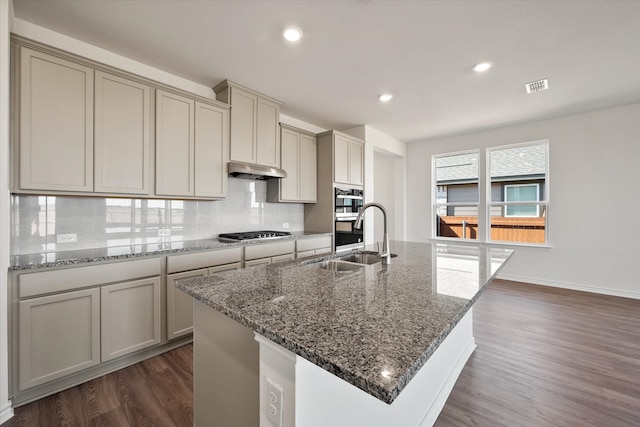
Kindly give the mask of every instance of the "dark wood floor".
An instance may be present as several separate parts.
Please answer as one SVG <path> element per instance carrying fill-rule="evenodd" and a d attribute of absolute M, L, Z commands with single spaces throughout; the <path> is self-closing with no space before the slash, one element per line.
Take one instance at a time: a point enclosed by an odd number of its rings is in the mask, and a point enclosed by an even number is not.
<path fill-rule="evenodd" d="M 474 327 L 478 347 L 465 367 L 435 426 L 572 426 L 640 426 L 640 301 L 495 280 L 474 307 Z M 16 409 L 15 417 L 0 427 L 34 426 L 192 426 L 192 349 L 190 345 Z"/>

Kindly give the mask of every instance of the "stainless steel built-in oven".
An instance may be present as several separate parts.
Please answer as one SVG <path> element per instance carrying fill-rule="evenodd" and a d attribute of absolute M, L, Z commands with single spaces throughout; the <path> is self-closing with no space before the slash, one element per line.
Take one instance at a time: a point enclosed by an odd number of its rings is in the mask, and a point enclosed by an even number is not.
<path fill-rule="evenodd" d="M 356 219 L 364 203 L 363 190 L 359 189 L 335 188 L 335 206 L 334 215 L 335 219 L 334 230 L 335 251 L 340 251 L 363 247 L 364 246 L 363 231 L 364 226 L 360 229 L 355 228 Z"/>

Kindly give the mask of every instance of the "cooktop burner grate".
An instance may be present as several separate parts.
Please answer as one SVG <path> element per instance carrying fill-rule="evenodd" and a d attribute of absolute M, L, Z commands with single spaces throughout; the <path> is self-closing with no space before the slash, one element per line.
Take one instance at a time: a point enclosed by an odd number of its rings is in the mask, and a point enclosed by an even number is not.
<path fill-rule="evenodd" d="M 261 231 L 242 232 L 232 233 L 224 233 L 219 235 L 219 241 L 229 241 L 234 242 L 256 240 L 270 239 L 287 237 L 291 235 L 290 232 L 267 230 Z"/>

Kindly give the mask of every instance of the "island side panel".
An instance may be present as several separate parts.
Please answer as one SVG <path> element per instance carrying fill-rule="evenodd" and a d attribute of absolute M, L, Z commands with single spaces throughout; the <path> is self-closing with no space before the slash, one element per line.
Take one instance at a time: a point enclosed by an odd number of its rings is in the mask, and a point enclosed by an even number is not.
<path fill-rule="evenodd" d="M 473 335 L 473 321 L 472 308 L 465 315 L 404 389 L 392 404 L 387 404 L 311 363 L 299 357 L 295 366 L 296 394 L 296 426 L 313 427 L 349 427 L 358 426 L 377 427 L 400 426 L 430 427 L 434 424 L 466 363 L 476 347 Z"/>
<path fill-rule="evenodd" d="M 259 425 L 259 392 L 260 388 L 259 373 L 260 360 L 259 355 L 259 344 L 255 341 L 253 331 L 202 303 L 194 299 L 194 425 L 198 427 L 254 427 Z"/>

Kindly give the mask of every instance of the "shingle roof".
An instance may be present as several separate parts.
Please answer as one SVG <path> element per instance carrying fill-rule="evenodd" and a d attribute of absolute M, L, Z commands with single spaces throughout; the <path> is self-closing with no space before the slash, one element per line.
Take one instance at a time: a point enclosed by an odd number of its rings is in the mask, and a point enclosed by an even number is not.
<path fill-rule="evenodd" d="M 546 172 L 546 145 L 536 145 L 490 151 L 491 177 L 496 179 L 507 178 L 521 178 L 536 176 L 544 176 Z M 478 180 L 478 153 L 470 153 L 436 158 L 436 177 L 437 183 L 472 182 Z"/>

